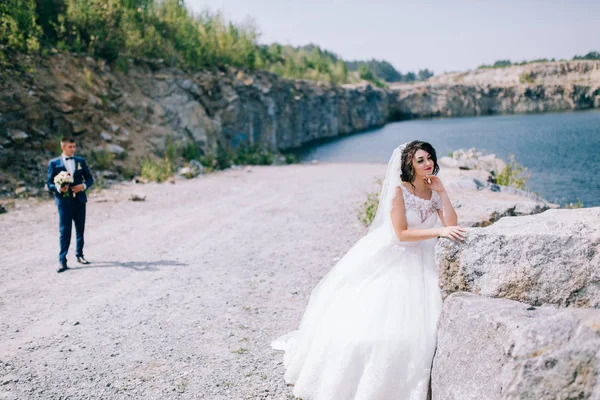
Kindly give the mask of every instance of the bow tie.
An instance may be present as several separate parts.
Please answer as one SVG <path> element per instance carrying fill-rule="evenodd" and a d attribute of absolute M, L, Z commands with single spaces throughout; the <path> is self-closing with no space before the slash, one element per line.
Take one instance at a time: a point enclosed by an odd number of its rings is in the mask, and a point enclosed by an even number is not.
<path fill-rule="evenodd" d="M 69 161 L 67 160 L 72 160 L 75 158 L 73 157 L 65 157 L 65 160 Z"/>

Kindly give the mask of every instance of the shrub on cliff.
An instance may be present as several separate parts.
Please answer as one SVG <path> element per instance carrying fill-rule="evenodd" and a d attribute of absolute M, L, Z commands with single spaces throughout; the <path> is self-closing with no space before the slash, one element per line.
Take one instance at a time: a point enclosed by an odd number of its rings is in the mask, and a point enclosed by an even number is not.
<path fill-rule="evenodd" d="M 335 84 L 339 84 L 348 82 L 348 70 L 345 63 L 334 54 L 313 45 L 300 47 L 284 46 L 275 43 L 268 46 L 261 46 L 257 54 L 256 67 L 266 69 L 283 77 L 293 79 L 306 79 L 320 81 Z"/>
<path fill-rule="evenodd" d="M 112 61 L 121 56 L 160 58 L 173 65 L 178 64 L 194 68 L 223 65 L 243 66 L 253 68 L 251 54 L 256 46 L 257 31 L 252 24 L 234 24 L 226 22 L 221 14 L 205 12 L 196 16 L 188 10 L 183 1 L 175 0 L 158 1 L 154 0 L 64 0 L 65 12 L 57 17 L 56 32 L 59 47 L 88 52 L 96 56 Z"/>
<path fill-rule="evenodd" d="M 31 52 L 38 51 L 40 46 L 40 39 L 42 35 L 42 30 L 36 21 L 36 2 L 33 0 L 3 0 L 0 4 L 0 60 L 2 60 L 5 52 Z"/>
<path fill-rule="evenodd" d="M 594 51 L 588 53 L 587 54 L 582 56 L 577 56 L 577 55 L 572 59 L 575 60 L 600 60 L 600 52 Z"/>
<path fill-rule="evenodd" d="M 527 83 L 535 83 L 535 80 L 531 72 L 526 71 L 521 74 L 519 78 L 520 83 L 524 84 Z"/>
<path fill-rule="evenodd" d="M 510 155 L 509 160 L 504 169 L 500 172 L 496 178 L 496 184 L 504 186 L 511 186 L 520 189 L 525 189 L 526 183 L 530 176 L 527 173 L 527 168 L 520 165 L 515 161 L 514 155 Z"/>
<path fill-rule="evenodd" d="M 378 79 L 372 71 L 365 65 L 364 65 L 360 67 L 359 72 L 359 77 L 364 80 L 367 81 L 371 82 L 376 86 L 382 88 L 386 87 L 388 85 L 386 85 Z"/>

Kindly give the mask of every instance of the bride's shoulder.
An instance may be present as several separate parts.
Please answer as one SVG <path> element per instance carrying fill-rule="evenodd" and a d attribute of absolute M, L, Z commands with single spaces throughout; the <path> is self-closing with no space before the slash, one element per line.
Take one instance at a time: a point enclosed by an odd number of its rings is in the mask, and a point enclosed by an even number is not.
<path fill-rule="evenodd" d="M 396 186 L 396 193 L 399 194 L 405 195 L 406 193 L 410 193 L 409 189 L 402 183 L 401 183 Z"/>
<path fill-rule="evenodd" d="M 399 185 L 395 187 L 395 194 L 394 198 L 399 200 L 404 201 L 405 190 L 407 190 L 405 187 L 404 189 L 402 184 L 399 184 Z"/>
<path fill-rule="evenodd" d="M 399 183 L 397 187 L 396 185 L 395 191 L 396 189 L 396 193 L 403 193 L 404 190 L 407 190 L 401 182 L 400 185 Z"/>

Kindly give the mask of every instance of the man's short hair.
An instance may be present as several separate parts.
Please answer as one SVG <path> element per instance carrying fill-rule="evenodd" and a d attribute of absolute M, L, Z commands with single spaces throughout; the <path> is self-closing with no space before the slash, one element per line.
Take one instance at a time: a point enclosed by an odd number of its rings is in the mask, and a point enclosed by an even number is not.
<path fill-rule="evenodd" d="M 68 143 L 75 143 L 75 139 L 71 137 L 65 137 L 61 139 L 61 144 Z"/>

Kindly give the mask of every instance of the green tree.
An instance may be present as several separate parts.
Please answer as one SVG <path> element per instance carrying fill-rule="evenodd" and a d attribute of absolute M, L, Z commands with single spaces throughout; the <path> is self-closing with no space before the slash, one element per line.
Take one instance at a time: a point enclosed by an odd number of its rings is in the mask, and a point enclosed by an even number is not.
<path fill-rule="evenodd" d="M 575 55 L 577 56 L 574 56 L 573 60 L 600 60 L 600 52 L 594 51 L 592 51 L 582 56 Z"/>
<path fill-rule="evenodd" d="M 19 52 L 34 52 L 39 50 L 40 46 L 40 39 L 43 33 L 41 28 L 36 21 L 36 4 L 34 0 L 3 0 L 0 4 L 0 50 Z"/>

